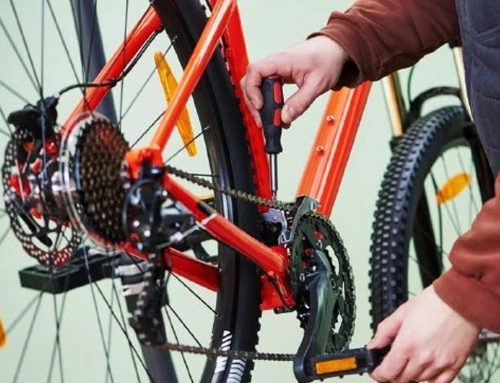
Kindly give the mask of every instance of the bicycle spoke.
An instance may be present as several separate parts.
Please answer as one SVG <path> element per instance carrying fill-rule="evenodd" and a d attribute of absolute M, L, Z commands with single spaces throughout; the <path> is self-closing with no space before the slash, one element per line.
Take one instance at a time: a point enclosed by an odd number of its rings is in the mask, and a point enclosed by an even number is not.
<path fill-rule="evenodd" d="M 109 360 L 109 352 L 106 347 L 106 343 L 104 338 L 104 334 L 103 327 L 97 302 L 94 290 L 94 286 L 97 286 L 92 279 L 90 274 L 90 270 L 88 260 L 88 251 L 87 247 L 84 251 L 85 267 L 86 267 L 88 282 L 89 282 L 92 299 L 97 320 L 103 348 L 106 358 L 106 366 L 109 372 L 112 383 L 114 381 Z"/>
<path fill-rule="evenodd" d="M 0 85 L 21 101 L 26 104 L 30 104 L 30 102 L 22 95 L 4 81 L 2 80 L 0 80 Z M 7 119 L 4 114 L 2 113 L 4 116 L 3 118 L 8 127 L 11 124 L 8 124 Z"/>
<path fill-rule="evenodd" d="M 27 334 L 25 339 L 20 357 L 17 364 L 13 382 L 17 382 L 20 374 L 29 343 L 31 339 L 31 335 L 35 325 L 39 312 L 43 295 L 40 293 L 37 303 Z"/>
<path fill-rule="evenodd" d="M 50 0 L 44 0 L 46 1 L 52 18 L 58 34 L 60 40 L 62 44 L 67 58 L 76 81 L 77 82 L 79 82 L 79 78 L 77 72 L 74 62 L 70 54 L 67 43 L 66 42 L 59 23 L 54 11 Z"/>
<path fill-rule="evenodd" d="M 0 128 L 0 132 L 6 135 L 10 138 L 13 132 L 12 131 L 10 125 L 7 120 L 7 118 L 1 106 L 0 107 L 0 114 L 4 123 L 10 134 L 1 129 Z"/>
<path fill-rule="evenodd" d="M 453 226 L 455 230 L 455 233 L 459 236 L 461 235 L 461 231 L 454 220 L 452 215 L 447 204 L 448 203 L 443 203 L 442 206 L 444 206 L 447 213 L 449 219 Z M 432 170 L 431 169 L 430 173 L 434 188 L 436 191 L 439 190 L 439 187 L 435 177 Z"/>
<path fill-rule="evenodd" d="M 166 111 L 162 111 L 154 120 L 153 122 L 149 124 L 149 125 L 136 140 L 131 146 L 131 148 L 134 148 L 143 137 L 148 133 L 163 116 L 165 112 Z"/>
<path fill-rule="evenodd" d="M 121 126 L 122 120 L 126 117 L 128 113 L 136 102 L 151 80 L 156 72 L 156 66 L 149 74 L 129 104 L 125 109 L 125 110 L 122 115 L 121 118 L 118 122 L 118 126 Z M 170 44 L 164 52 L 163 54 L 164 58 L 166 55 L 173 46 L 173 41 L 175 41 L 175 37 Z"/>
<path fill-rule="evenodd" d="M 11 229 L 10 225 L 9 225 L 0 236 L 0 245 L 3 244 L 4 241 L 9 233 L 10 233 Z"/>
<path fill-rule="evenodd" d="M 463 231 L 462 230 L 460 223 L 460 219 L 459 218 L 455 200 L 455 198 L 454 197 L 451 201 L 453 213 L 456 220 L 457 225 L 458 229 L 458 234 L 461 235 Z M 441 162 L 444 168 L 446 179 L 447 180 L 451 179 L 448 170 L 448 168 L 444 159 L 442 155 L 439 157 L 441 158 Z"/>
<path fill-rule="evenodd" d="M 60 372 L 60 381 L 64 383 L 64 377 L 62 357 L 62 351 L 60 341 L 60 331 L 67 295 L 66 291 L 63 296 L 62 301 L 61 307 L 58 312 L 57 300 L 55 294 L 53 297 L 54 316 L 56 323 L 56 338 L 55 338 L 51 354 L 51 357 L 49 365 L 49 370 L 47 379 L 47 383 L 51 382 L 52 378 L 53 369 L 55 364 L 56 355 L 57 353 Z"/>
<path fill-rule="evenodd" d="M 108 349 L 110 354 L 111 354 L 111 350 L 112 330 L 113 319 L 112 315 L 114 303 L 114 301 L 113 286 L 111 287 L 110 300 L 110 313 L 108 319 L 108 323 L 107 344 L 107 349 Z M 107 370 L 106 369 L 105 382 L 108 383 L 110 376 Z"/>
<path fill-rule="evenodd" d="M 178 315 L 176 311 L 172 306 L 173 305 L 169 304 L 167 305 L 179 322 L 194 340 L 200 348 L 201 346 L 202 348 L 202 344 L 187 325 L 183 319 Z"/>
<path fill-rule="evenodd" d="M 208 131 L 209 127 L 210 126 L 208 126 L 204 128 L 198 133 L 189 141 L 180 148 L 175 152 L 166 160 L 164 162 L 165 164 L 171 161 L 172 160 L 185 150 L 188 146 L 194 142 L 206 132 Z"/>
<path fill-rule="evenodd" d="M 125 335 L 129 341 L 129 338 L 127 324 L 124 313 L 122 307 L 120 299 L 116 286 L 114 278 L 112 278 L 112 282 L 113 290 L 118 307 L 120 315 L 121 322 L 124 330 L 125 330 Z M 140 377 L 139 373 L 135 354 L 130 342 L 128 342 L 128 345 L 136 377 L 138 382 L 140 383 Z"/>
<path fill-rule="evenodd" d="M 3 31 L 8 41 L 20 63 L 25 72 L 25 73 L 33 86 L 36 92 L 38 93 L 38 90 L 35 82 L 29 70 L 28 69 L 26 64 L 23 59 L 19 50 L 12 37 L 8 31 L 1 17 L 0 18 L 0 27 Z"/>
<path fill-rule="evenodd" d="M 34 62 L 30 53 L 30 49 L 29 49 L 23 29 L 20 22 L 19 16 L 14 4 L 13 0 L 10 0 L 11 9 L 12 9 L 21 38 L 33 73 L 36 85 L 37 92 L 42 99 L 43 97 L 41 84 L 35 69 Z"/>
<path fill-rule="evenodd" d="M 170 274 L 182 285 L 194 296 L 206 307 L 215 315 L 218 316 L 218 313 L 203 299 L 189 286 L 178 276 L 174 273 Z"/>
<path fill-rule="evenodd" d="M 474 162 L 472 156 L 472 151 L 470 154 L 470 158 L 471 156 L 469 163 L 468 172 L 465 171 L 466 167 L 461 154 L 460 148 L 456 148 L 456 151 L 459 163 L 463 173 L 469 174 L 471 181 L 475 179 Z M 470 181 L 468 185 L 469 194 L 471 201 L 477 213 L 478 210 L 479 212 L 479 205 L 474 197 L 474 195 L 472 192 L 472 184 Z M 468 221 L 471 222 L 471 220 Z"/>
<path fill-rule="evenodd" d="M 126 338 L 130 348 L 132 349 L 135 355 L 141 364 L 144 370 L 147 374 L 149 378 L 153 381 L 151 374 L 148 369 L 137 350 L 134 346 L 124 326 L 120 322 L 114 311 L 111 310 L 114 319 L 123 334 Z M 101 289 L 97 283 L 93 282 L 93 284 L 106 305 L 108 309 L 110 309 L 110 305 Z"/>
<path fill-rule="evenodd" d="M 41 9 L 41 32 L 40 36 L 41 40 L 41 44 L 40 67 L 40 86 L 41 90 L 40 92 L 42 96 L 41 98 L 43 98 L 44 88 L 44 69 L 45 63 L 44 65 L 45 57 L 45 2 L 42 0 Z"/>
<path fill-rule="evenodd" d="M 122 41 L 123 48 L 121 53 L 122 63 L 122 67 L 125 68 L 126 64 L 127 37 L 128 16 L 129 12 L 129 0 L 126 0 L 125 5 L 125 16 L 123 32 L 123 43 Z M 120 84 L 119 108 L 119 118 L 118 129 L 121 130 L 121 122 L 123 118 L 123 99 L 124 95 L 125 79 L 123 79 Z"/>
<path fill-rule="evenodd" d="M 168 314 L 168 310 L 164 306 L 164 311 L 166 315 L 171 329 L 175 339 L 177 345 L 179 345 L 179 339 L 177 335 L 177 333 L 173 325 L 173 323 L 169 313 Z M 194 381 L 190 370 L 186 359 L 185 354 L 182 350 L 181 352 L 181 357 L 183 361 L 186 370 L 190 379 L 190 383 L 194 383 Z"/>
<path fill-rule="evenodd" d="M 22 309 L 18 315 L 12 322 L 9 326 L 6 327 L 5 334 L 6 336 L 11 334 L 11 333 L 22 320 L 29 311 L 32 306 L 33 305 L 40 299 L 43 294 L 45 289 L 48 285 L 48 281 L 47 280 L 42 288 L 42 291 L 32 298 L 28 304 Z"/>

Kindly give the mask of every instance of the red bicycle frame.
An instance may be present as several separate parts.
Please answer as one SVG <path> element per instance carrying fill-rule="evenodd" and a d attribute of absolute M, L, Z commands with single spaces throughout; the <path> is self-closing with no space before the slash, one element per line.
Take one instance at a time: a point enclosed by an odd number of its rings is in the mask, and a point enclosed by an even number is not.
<path fill-rule="evenodd" d="M 201 77 L 218 44 L 222 38 L 228 65 L 237 94 L 242 100 L 242 91 L 239 84 L 246 71 L 248 60 L 239 13 L 235 0 L 211 0 L 213 10 L 181 78 L 177 89 L 168 106 L 149 146 L 129 152 L 126 159 L 132 170 L 137 170 L 145 159 L 159 166 L 163 165 L 162 153 L 174 128 L 175 123 Z M 370 88 L 371 83 L 364 83 L 354 90 L 344 89 L 331 94 L 296 195 L 311 197 L 319 203 L 319 211 L 328 217 L 331 213 L 357 131 Z M 182 202 L 195 217 L 198 223 L 215 238 L 234 249 L 257 265 L 263 272 L 262 309 L 293 307 L 294 303 L 287 277 L 288 259 L 286 250 L 280 246 L 268 247 L 249 235 L 219 214 L 167 175 L 164 179 L 164 186 L 173 198 Z M 152 35 L 162 27 L 161 22 L 154 9 L 150 7 L 96 78 L 95 82 L 105 82 L 118 77 Z M 256 194 L 269 199 L 271 195 L 267 157 L 265 153 L 262 130 L 258 128 L 245 104 L 240 103 L 255 172 Z M 173 249 L 165 250 L 164 258 L 175 273 L 214 291 L 218 290 L 218 271 L 215 266 L 197 260 Z M 63 126 L 71 126 L 82 112 L 94 110 L 109 91 L 109 87 L 88 88 L 85 98 L 81 100 Z M 126 250 L 139 257 L 145 256 L 128 246 Z"/>

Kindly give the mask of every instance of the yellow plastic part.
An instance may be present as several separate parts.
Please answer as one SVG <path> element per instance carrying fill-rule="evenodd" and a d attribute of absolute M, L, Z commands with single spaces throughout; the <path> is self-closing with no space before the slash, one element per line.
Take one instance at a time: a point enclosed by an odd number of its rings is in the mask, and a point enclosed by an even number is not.
<path fill-rule="evenodd" d="M 1 318 L 0 319 L 0 348 L 1 348 L 5 347 L 7 340 L 7 338 Z"/>
<path fill-rule="evenodd" d="M 471 180 L 471 176 L 466 173 L 460 173 L 447 180 L 437 192 L 436 197 L 438 203 L 443 204 L 453 199 L 459 195 L 462 191 L 470 185 Z"/>
<path fill-rule="evenodd" d="M 356 358 L 351 356 L 352 357 L 345 357 L 347 358 L 329 360 L 317 362 L 315 365 L 316 373 L 318 375 L 323 375 L 332 373 L 345 372 L 349 371 L 356 370 L 358 366 Z"/>
<path fill-rule="evenodd" d="M 156 52 L 154 56 L 157 70 L 167 103 L 169 103 L 178 85 L 177 81 L 170 68 L 165 58 L 161 52 Z M 195 143 L 193 130 L 190 118 L 187 108 L 184 107 L 176 123 L 177 127 L 187 151 L 190 156 L 195 156 L 197 153 L 197 148 Z"/>

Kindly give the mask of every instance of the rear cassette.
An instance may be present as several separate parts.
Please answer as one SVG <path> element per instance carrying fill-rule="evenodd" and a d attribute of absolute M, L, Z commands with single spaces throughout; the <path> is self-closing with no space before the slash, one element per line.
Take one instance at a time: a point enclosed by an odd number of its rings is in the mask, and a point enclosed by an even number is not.
<path fill-rule="evenodd" d="M 66 196 L 71 218 L 97 245 L 107 248 L 119 248 L 127 239 L 122 229 L 121 218 L 122 210 L 127 192 L 127 183 L 123 165 L 123 159 L 130 146 L 116 126 L 103 117 L 92 116 L 84 119 L 74 127 L 68 135 L 64 137 L 61 153 L 64 178 L 67 190 L 73 190 Z"/>

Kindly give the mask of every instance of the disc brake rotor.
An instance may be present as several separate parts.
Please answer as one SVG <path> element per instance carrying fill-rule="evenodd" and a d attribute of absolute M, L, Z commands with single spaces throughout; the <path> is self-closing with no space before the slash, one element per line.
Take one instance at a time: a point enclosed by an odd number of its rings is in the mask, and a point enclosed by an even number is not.
<path fill-rule="evenodd" d="M 33 135 L 28 129 L 18 127 L 7 144 L 2 169 L 2 181 L 4 194 L 5 210 L 10 219 L 11 228 L 27 253 L 38 260 L 43 265 L 59 267 L 67 263 L 73 255 L 82 240 L 81 235 L 70 223 L 60 195 L 60 176 L 57 155 L 58 138 L 46 144 L 44 148 L 37 147 Z M 31 157 L 30 164 L 26 166 L 26 161 Z"/>

